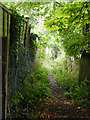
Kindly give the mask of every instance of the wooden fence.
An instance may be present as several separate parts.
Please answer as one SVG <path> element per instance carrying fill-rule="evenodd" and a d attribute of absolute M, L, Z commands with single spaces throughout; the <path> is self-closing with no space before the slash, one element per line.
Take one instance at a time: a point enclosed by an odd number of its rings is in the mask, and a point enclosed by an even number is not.
<path fill-rule="evenodd" d="M 10 10 L 4 6 L 4 5 L 0 3 L 0 48 L 1 52 L 0 55 L 2 58 L 2 79 L 1 83 L 2 81 L 2 86 L 0 86 L 2 89 L 1 88 L 2 92 L 2 114 L 0 114 L 0 117 L 1 115 L 3 119 L 6 119 L 7 113 L 7 91 L 8 87 L 7 89 L 8 83 L 8 70 L 9 58 L 9 54 L 10 42 L 11 42 L 10 38 L 11 28 L 10 30 L 12 23 L 11 25 L 12 15 L 12 10 Z M 22 48 L 21 46 L 22 52 L 24 47 L 26 50 L 27 51 L 29 47 L 30 30 L 29 20 L 27 17 L 26 20 L 22 23 L 24 24 L 22 28 L 21 27 L 22 34 L 20 36 L 20 41 L 22 42 L 20 42 L 22 45 L 21 44 Z"/>
<path fill-rule="evenodd" d="M 7 111 L 7 88 L 8 74 L 8 62 L 9 48 L 10 33 L 10 26 L 11 14 L 12 12 L 3 5 L 0 3 L 0 23 L 1 21 L 0 30 L 0 41 L 2 41 L 2 112 L 3 120 L 6 115 Z"/>

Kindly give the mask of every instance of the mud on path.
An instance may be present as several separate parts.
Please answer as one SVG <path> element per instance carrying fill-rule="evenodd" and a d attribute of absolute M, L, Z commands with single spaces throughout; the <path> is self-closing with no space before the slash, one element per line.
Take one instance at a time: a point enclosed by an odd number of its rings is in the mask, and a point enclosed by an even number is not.
<path fill-rule="evenodd" d="M 77 119 L 77 118 L 80 119 L 89 119 L 89 112 L 87 112 L 87 109 L 84 109 L 78 106 L 79 107 L 75 106 L 75 104 L 73 100 L 69 100 L 65 97 L 62 87 L 56 84 L 56 83 L 52 77 L 51 73 L 48 74 L 49 80 L 50 81 L 49 84 L 50 88 L 53 96 L 53 98 L 48 98 L 47 96 L 47 99 L 39 106 L 38 107 L 37 112 L 35 116 L 35 118 L 41 119 L 43 118 L 44 120 L 53 119 L 58 118 L 56 119 L 61 119 L 61 120 L 66 118 L 67 119 L 74 119 L 72 118 Z"/>

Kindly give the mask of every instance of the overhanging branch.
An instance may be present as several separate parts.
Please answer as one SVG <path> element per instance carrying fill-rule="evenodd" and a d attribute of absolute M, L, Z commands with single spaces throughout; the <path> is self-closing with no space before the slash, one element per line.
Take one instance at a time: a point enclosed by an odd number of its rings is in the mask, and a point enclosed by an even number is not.
<path fill-rule="evenodd" d="M 56 1 L 55 3 L 59 5 L 61 7 L 63 7 L 63 5 L 62 5 L 58 2 Z"/>

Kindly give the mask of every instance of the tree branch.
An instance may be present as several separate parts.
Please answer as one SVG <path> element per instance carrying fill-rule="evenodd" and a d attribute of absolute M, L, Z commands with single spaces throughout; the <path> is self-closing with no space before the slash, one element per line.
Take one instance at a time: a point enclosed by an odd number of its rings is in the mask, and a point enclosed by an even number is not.
<path fill-rule="evenodd" d="M 61 7 L 63 7 L 63 5 L 62 5 L 58 2 L 56 0 L 55 4 L 56 3 Z"/>
<path fill-rule="evenodd" d="M 76 15 L 76 17 L 70 22 L 72 22 L 77 18 L 78 18 L 84 6 L 84 4 L 87 2 L 85 2 L 81 8 L 78 15 Z"/>
<path fill-rule="evenodd" d="M 20 6 L 22 3 L 21 1 L 20 3 L 15 6 L 16 7 Z"/>

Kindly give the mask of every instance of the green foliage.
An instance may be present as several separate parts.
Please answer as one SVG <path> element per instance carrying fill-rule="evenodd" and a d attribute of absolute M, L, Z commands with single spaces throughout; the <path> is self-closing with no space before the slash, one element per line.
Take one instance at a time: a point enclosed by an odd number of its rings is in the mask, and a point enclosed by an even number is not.
<path fill-rule="evenodd" d="M 38 20 L 38 16 L 45 16 L 44 19 L 48 21 L 45 22 L 46 27 L 52 30 L 53 31 L 47 30 L 41 29 L 40 34 L 41 38 L 37 40 L 38 37 L 37 34 L 31 33 L 30 36 L 30 44 L 31 42 L 30 51 L 30 56 L 33 60 L 35 57 L 36 49 L 37 49 L 36 45 L 36 41 L 37 41 L 38 51 L 38 58 L 44 62 L 46 64 L 39 63 L 39 61 L 36 62 L 34 67 L 29 73 L 25 76 L 23 80 L 21 78 L 22 84 L 20 81 L 19 86 L 19 88 L 12 100 L 12 104 L 15 108 L 14 115 L 16 110 L 17 111 L 16 116 L 22 115 L 23 114 L 23 112 L 27 119 L 34 115 L 32 114 L 35 112 L 31 111 L 39 104 L 48 96 L 51 97 L 51 93 L 49 88 L 48 85 L 48 72 L 46 69 L 47 66 L 51 67 L 52 73 L 53 76 L 58 84 L 62 86 L 65 91 L 66 96 L 75 99 L 76 103 L 81 105 L 81 104 L 85 105 L 84 102 L 88 105 L 88 88 L 85 81 L 80 84 L 80 87 L 78 84 L 77 74 L 77 70 L 73 72 L 72 71 L 71 64 L 72 64 L 69 58 L 70 57 L 64 58 L 67 56 L 62 57 L 59 52 L 60 58 L 60 59 L 56 58 L 55 60 L 55 53 L 58 47 L 61 53 L 61 48 L 61 42 L 63 46 L 66 54 L 70 56 L 74 56 L 74 58 L 80 56 L 81 52 L 85 50 L 87 52 L 89 52 L 89 32 L 85 27 L 90 24 L 89 19 L 89 12 L 90 2 L 74 2 L 70 3 L 70 2 L 65 4 L 61 2 L 55 9 L 55 4 L 51 3 L 51 4 L 36 2 L 38 3 L 28 2 L 23 2 L 17 3 L 19 2 L 15 3 L 8 3 L 9 8 L 15 8 L 15 7 L 19 8 L 19 12 L 21 11 L 26 14 L 29 10 L 29 15 L 31 23 L 36 24 Z M 23 18 L 23 16 L 21 16 L 17 13 L 17 9 L 13 11 L 13 18 L 12 20 L 14 21 L 11 27 L 12 31 L 11 39 L 13 44 L 12 44 L 11 48 L 12 56 L 15 57 L 18 53 L 20 42 L 20 36 Z M 53 50 L 54 54 L 52 52 L 52 58 L 50 54 L 46 55 L 46 47 Z M 45 60 L 49 59 L 47 58 L 51 59 L 47 61 L 47 64 Z M 46 58 L 44 60 L 40 59 L 42 58 Z M 23 76 L 22 73 L 21 71 L 21 76 Z M 81 29 L 84 27 L 84 30 Z M 57 32 L 55 31 L 59 31 L 59 33 Z M 52 20 L 47 20 L 50 19 Z"/>
<path fill-rule="evenodd" d="M 88 35 L 90 34 L 89 31 L 89 24 L 90 24 L 89 20 L 90 16 L 89 18 L 90 11 L 89 10 L 90 6 L 90 2 L 74 2 L 70 3 L 71 2 L 67 3 L 61 7 L 58 8 L 55 12 L 55 17 L 54 17 L 48 21 L 45 22 L 45 26 L 50 29 L 53 30 L 58 30 L 60 33 L 61 38 L 62 36 L 62 43 L 65 49 L 65 51 L 68 55 L 76 57 L 78 57 L 81 53 L 83 51 L 89 52 L 90 51 L 89 48 L 89 39 L 88 41 L 89 36 Z M 84 28 L 84 30 L 81 29 Z M 84 34 L 84 38 L 83 36 Z"/>
<path fill-rule="evenodd" d="M 39 39 L 39 36 L 38 35 L 34 33 L 30 33 L 30 49 L 29 47 L 30 51 L 30 57 L 33 61 L 35 58 L 35 57 L 37 50 L 37 46 L 36 39 Z"/>
<path fill-rule="evenodd" d="M 81 50 L 82 52 L 84 48 L 83 47 L 87 41 L 84 40 L 82 33 L 82 29 L 72 28 L 72 29 L 65 31 L 61 34 L 62 38 L 62 42 L 63 46 L 65 49 L 66 54 L 68 54 L 68 55 L 76 57 L 76 58 L 80 56 Z"/>
<path fill-rule="evenodd" d="M 55 80 L 57 83 L 58 84 L 62 86 L 63 88 L 63 89 L 67 90 L 70 89 L 70 88 L 73 83 L 77 83 L 78 81 L 76 79 L 78 75 L 78 71 L 77 70 L 74 74 L 73 70 L 71 73 L 71 63 L 69 59 L 67 59 L 65 60 L 62 56 L 61 59 L 60 57 L 58 61 L 55 61 L 57 62 L 53 65 L 52 74 L 53 75 Z"/>
<path fill-rule="evenodd" d="M 3 2 L 4 5 L 9 8 L 13 9 L 14 8 L 18 9 L 18 12 L 23 14 L 24 15 L 29 15 L 30 19 L 30 22 L 32 25 L 33 26 L 38 23 L 38 17 L 41 17 L 46 15 L 46 14 L 50 15 L 47 17 L 46 16 L 47 20 L 49 16 L 49 19 L 51 15 L 48 14 L 48 12 L 52 14 L 50 11 L 51 10 L 50 7 L 50 3 L 48 2 L 24 2 L 18 1 L 20 2 L 16 1 L 18 2 Z"/>
<path fill-rule="evenodd" d="M 14 59 L 13 63 L 16 62 L 16 58 L 19 53 L 18 54 L 20 47 L 20 43 L 21 31 L 21 27 L 23 27 L 24 16 L 20 16 L 20 15 L 15 8 L 14 10 L 13 8 L 12 15 L 11 22 L 11 26 L 10 30 L 11 28 L 10 42 L 10 57 L 13 61 Z"/>
<path fill-rule="evenodd" d="M 90 2 L 79 2 L 81 3 L 77 2 L 69 3 L 71 2 L 67 3 L 62 7 L 59 7 L 55 12 L 55 17 L 49 21 L 45 22 L 45 23 L 47 27 L 51 27 L 55 28 L 52 26 L 57 26 L 59 30 L 60 28 L 61 30 L 67 28 L 72 27 L 70 26 L 74 25 L 78 27 L 80 27 L 82 25 L 88 24 L 89 22 L 89 10 Z"/>
<path fill-rule="evenodd" d="M 22 94 L 18 91 L 17 93 L 15 90 L 15 94 L 13 99 L 12 100 L 12 104 L 14 104 L 16 106 L 21 103 L 19 102 L 24 99 Z"/>
<path fill-rule="evenodd" d="M 22 114 L 24 109 L 27 109 L 24 111 L 24 115 L 28 118 L 28 117 L 30 118 L 34 113 L 33 114 L 33 109 L 37 107 L 36 106 L 42 102 L 47 97 L 52 97 L 50 89 L 48 86 L 48 81 L 49 83 L 48 77 L 48 73 L 47 69 L 42 66 L 42 63 L 38 63 L 40 62 L 38 60 L 35 64 L 35 65 L 31 72 L 27 74 L 26 78 L 24 79 L 23 84 L 19 83 L 19 88 L 17 93 L 16 91 L 16 94 L 12 100 L 12 106 L 17 107 L 16 110 L 17 111 L 16 114 L 18 115 Z M 29 113 L 27 112 L 29 111 Z M 28 108 L 28 111 L 27 110 Z"/>
<path fill-rule="evenodd" d="M 86 79 L 79 84 L 78 79 L 78 70 L 74 71 L 71 72 L 71 65 L 69 59 L 67 59 L 67 61 L 64 59 L 60 59 L 59 61 L 54 62 L 52 72 L 52 74 L 57 84 L 61 86 L 63 89 L 65 93 L 66 97 L 68 97 L 68 99 L 74 99 L 76 104 L 76 105 L 80 105 L 84 107 L 90 107 L 89 96 L 89 86 L 87 86 L 88 81 Z M 68 63 L 67 65 L 66 62 Z"/>
<path fill-rule="evenodd" d="M 65 92 L 65 95 L 70 98 L 74 99 L 77 105 L 82 105 L 84 107 L 90 107 L 89 96 L 89 89 L 88 91 L 89 87 L 87 87 L 87 83 L 86 85 L 87 80 L 85 80 L 81 82 L 79 86 L 77 82 L 77 84 L 73 83 L 72 82 L 71 86 L 69 90 Z"/>
<path fill-rule="evenodd" d="M 46 69 L 41 66 L 43 65 L 37 64 L 34 69 L 32 73 L 28 74 L 28 75 L 24 81 L 24 85 L 27 86 L 23 88 L 26 88 L 21 90 L 24 92 L 24 90 L 26 90 L 24 94 L 24 98 L 25 98 L 27 104 L 28 100 L 30 100 L 28 101 L 32 104 L 38 102 L 38 99 L 43 98 L 44 98 L 50 94 L 50 93 L 47 82 L 48 82 L 48 73 Z"/>

